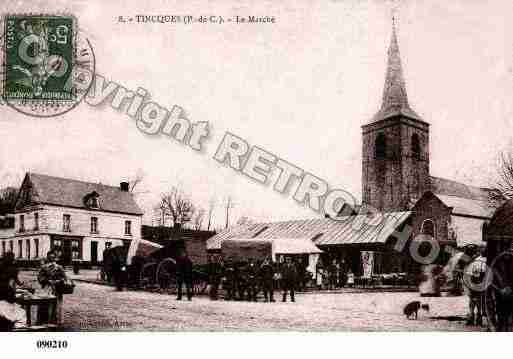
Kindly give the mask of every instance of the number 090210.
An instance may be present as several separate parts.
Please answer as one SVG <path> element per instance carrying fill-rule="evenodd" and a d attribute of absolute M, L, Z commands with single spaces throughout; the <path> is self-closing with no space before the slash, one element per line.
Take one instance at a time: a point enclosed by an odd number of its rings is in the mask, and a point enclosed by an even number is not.
<path fill-rule="evenodd" d="M 69 346 L 67 340 L 38 340 L 36 343 L 37 348 L 40 349 L 65 349 Z"/>

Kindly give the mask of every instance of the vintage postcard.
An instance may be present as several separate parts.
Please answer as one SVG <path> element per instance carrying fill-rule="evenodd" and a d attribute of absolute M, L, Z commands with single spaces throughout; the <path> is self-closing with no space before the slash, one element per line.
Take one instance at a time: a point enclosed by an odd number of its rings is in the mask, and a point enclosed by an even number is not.
<path fill-rule="evenodd" d="M 512 332 L 513 326 L 513 1 L 328 0 L 324 1 L 101 1 L 4 1 L 0 6 L 0 320 L 1 342 L 20 333 L 36 332 L 38 350 L 66 350 L 69 341 L 44 339 L 65 332 L 354 332 Z"/>

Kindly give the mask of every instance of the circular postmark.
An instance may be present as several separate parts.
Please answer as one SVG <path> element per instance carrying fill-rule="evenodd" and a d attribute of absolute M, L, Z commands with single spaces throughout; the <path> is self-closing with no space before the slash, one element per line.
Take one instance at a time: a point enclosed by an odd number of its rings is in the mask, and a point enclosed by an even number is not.
<path fill-rule="evenodd" d="M 8 15 L 3 17 L 0 22 L 1 62 L 1 70 L 0 89 L 3 104 L 8 106 L 23 114 L 36 117 L 51 117 L 61 115 L 72 110 L 85 98 L 93 82 L 95 71 L 95 57 L 93 47 L 82 31 L 78 29 L 76 20 L 73 16 L 65 15 L 31 15 Z"/>

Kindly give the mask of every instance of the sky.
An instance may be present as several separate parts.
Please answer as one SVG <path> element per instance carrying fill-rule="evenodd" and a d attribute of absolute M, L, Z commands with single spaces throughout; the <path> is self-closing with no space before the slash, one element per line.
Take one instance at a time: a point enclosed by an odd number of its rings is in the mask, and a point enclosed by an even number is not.
<path fill-rule="evenodd" d="M 151 95 L 151 100 L 171 109 L 173 105 L 182 106 L 191 121 L 208 121 L 211 133 L 201 154 L 165 136 L 144 135 L 128 116 L 107 106 L 94 107 L 84 103 L 62 116 L 43 119 L 23 115 L 6 106 L 0 106 L 0 185 L 19 185 L 25 172 L 29 171 L 115 185 L 139 172 L 144 173 L 144 180 L 138 188 L 137 200 L 146 213 L 145 222 L 150 222 L 152 209 L 162 193 L 177 185 L 190 195 L 194 203 L 205 208 L 213 197 L 218 201 L 214 217 L 215 228 L 223 226 L 225 220 L 222 205 L 228 196 L 233 198 L 232 223 L 242 216 L 258 221 L 312 218 L 318 215 L 295 202 L 290 195 L 282 195 L 218 163 L 212 158 L 226 130 L 327 181 L 331 187 L 343 189 L 361 199 L 361 125 L 369 121 L 380 107 L 393 7 L 397 17 L 397 33 L 410 105 L 430 126 L 430 173 L 434 175 L 480 186 L 493 185 L 498 153 L 511 148 L 513 128 L 513 2 L 464 0 L 436 1 L 241 1 L 86 1 L 11 1 L 0 4 L 1 13 L 72 13 L 77 17 L 79 27 L 92 44 L 96 58 L 96 72 L 128 89 L 145 88 Z M 136 15 L 275 16 L 276 24 L 202 24 L 118 23 L 118 17 Z"/>

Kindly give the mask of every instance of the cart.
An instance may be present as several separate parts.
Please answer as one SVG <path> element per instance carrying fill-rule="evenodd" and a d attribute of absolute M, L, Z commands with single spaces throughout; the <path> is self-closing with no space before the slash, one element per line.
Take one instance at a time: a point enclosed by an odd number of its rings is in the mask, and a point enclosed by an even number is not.
<path fill-rule="evenodd" d="M 132 243 L 131 247 L 126 251 L 134 254 L 128 267 L 129 278 L 128 283 L 139 288 L 167 293 L 176 293 L 176 260 L 178 256 L 182 251 L 186 250 L 193 263 L 193 291 L 195 295 L 202 294 L 206 291 L 208 283 L 207 264 L 204 255 L 188 248 L 184 240 L 173 240 L 163 245 L 152 244 L 148 241 L 140 240 L 138 243 Z M 132 246 L 137 246 L 137 248 L 132 248 Z"/>
<path fill-rule="evenodd" d="M 484 307 L 489 328 L 493 331 L 513 331 L 513 200 L 510 200 L 497 209 L 484 232 L 484 239 L 487 243 L 486 250 L 487 265 L 488 269 L 484 284 Z"/>

